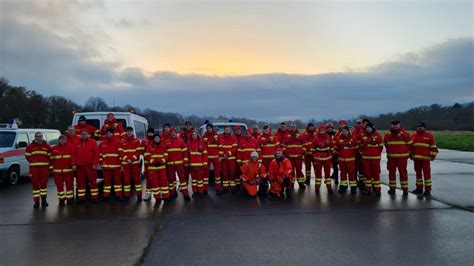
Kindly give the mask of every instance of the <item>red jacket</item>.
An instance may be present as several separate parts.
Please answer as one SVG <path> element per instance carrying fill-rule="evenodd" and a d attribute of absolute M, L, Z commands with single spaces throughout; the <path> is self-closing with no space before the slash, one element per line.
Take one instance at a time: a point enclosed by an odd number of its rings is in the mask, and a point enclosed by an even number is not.
<path fill-rule="evenodd" d="M 357 141 L 354 137 L 350 135 L 347 137 L 345 137 L 341 134 L 336 141 L 335 147 L 338 154 L 338 160 L 341 161 L 355 161 L 356 154 L 359 147 Z"/>
<path fill-rule="evenodd" d="M 113 121 L 109 121 L 107 118 L 104 122 L 104 124 L 101 129 L 99 133 L 99 136 L 101 140 L 105 138 L 106 136 L 107 131 L 109 128 L 113 128 L 114 130 L 114 137 L 118 140 L 125 137 L 125 131 L 121 123 L 116 120 L 114 116 Z M 113 114 L 109 112 L 108 116 L 111 115 L 113 116 Z"/>
<path fill-rule="evenodd" d="M 261 149 L 262 158 L 265 159 L 273 159 L 275 155 L 276 151 L 276 150 L 280 145 L 280 144 L 276 138 L 270 133 L 271 134 L 266 134 L 262 133 L 259 138 L 259 142 Z"/>
<path fill-rule="evenodd" d="M 221 145 L 221 138 L 214 130 L 212 134 L 210 134 L 206 131 L 203 136 L 203 141 L 207 148 L 208 155 L 208 159 L 213 159 L 218 158 L 222 148 Z"/>
<path fill-rule="evenodd" d="M 314 159 L 317 160 L 322 161 L 331 160 L 332 158 L 335 147 L 334 143 L 331 137 L 327 134 L 326 133 L 322 135 L 318 133 L 315 137 L 312 142 L 312 150 Z"/>
<path fill-rule="evenodd" d="M 252 184 L 256 184 L 257 180 L 259 180 L 263 179 L 266 175 L 266 171 L 265 167 L 262 163 L 258 162 L 248 161 L 241 166 L 241 170 L 242 174 L 241 176 L 243 181 Z"/>
<path fill-rule="evenodd" d="M 80 141 L 80 137 L 77 135 L 70 136 L 69 134 L 66 134 L 66 139 L 67 143 L 73 146 L 73 147 Z"/>
<path fill-rule="evenodd" d="M 287 135 L 291 132 L 289 131 L 291 130 L 287 129 L 284 131 L 283 131 L 279 128 L 278 127 L 276 134 L 275 132 L 275 136 L 274 136 L 279 143 L 282 144 L 283 141 L 286 136 Z"/>
<path fill-rule="evenodd" d="M 160 135 L 161 141 L 164 145 L 168 145 L 169 141 L 171 138 L 171 132 L 170 130 L 167 134 L 165 131 L 162 131 Z"/>
<path fill-rule="evenodd" d="M 121 146 L 119 141 L 115 138 L 114 137 L 110 138 L 106 137 L 105 139 L 101 141 L 99 145 L 100 159 L 99 161 L 103 169 L 112 169 L 119 168 L 121 167 L 121 163 L 120 158 L 119 149 Z"/>
<path fill-rule="evenodd" d="M 411 138 L 413 142 L 412 151 L 412 158 L 415 160 L 427 160 L 434 159 L 438 153 L 438 149 L 433 135 L 425 131 L 423 132 L 417 132 L 412 134 Z"/>
<path fill-rule="evenodd" d="M 74 126 L 75 132 L 75 134 L 79 136 L 81 133 L 81 132 L 85 130 L 86 131 L 89 133 L 90 137 L 94 138 L 98 137 L 99 132 L 98 129 L 91 125 L 87 124 L 81 125 L 82 124 L 78 124 Z"/>
<path fill-rule="evenodd" d="M 359 134 L 359 140 L 360 152 L 362 156 L 362 159 L 367 160 L 380 160 L 381 158 L 381 154 L 383 150 L 383 141 L 381 135 L 377 132 L 376 131 L 369 135 L 369 134 L 364 131 Z"/>
<path fill-rule="evenodd" d="M 145 161 L 147 162 L 148 166 L 148 170 L 151 171 L 165 170 L 166 168 L 166 164 L 168 157 L 168 153 L 167 155 L 165 144 L 163 143 L 158 144 L 154 143 L 152 143 L 147 149 L 145 153 Z"/>
<path fill-rule="evenodd" d="M 275 159 L 270 163 L 269 170 L 269 177 L 268 177 L 270 182 L 276 181 L 281 184 L 281 181 L 282 183 L 284 177 L 287 177 L 291 179 L 293 178 L 293 168 L 291 163 L 289 159 L 285 158 L 282 158 L 284 159 L 280 162 Z"/>
<path fill-rule="evenodd" d="M 287 135 L 286 135 L 281 144 L 286 155 L 290 158 L 302 158 L 305 152 L 305 149 L 306 141 L 303 135 L 297 130 L 295 132 L 291 132 Z"/>
<path fill-rule="evenodd" d="M 99 150 L 96 141 L 90 138 L 86 140 L 82 140 L 82 139 L 78 142 L 74 148 L 72 159 L 72 165 L 77 166 L 93 165 L 97 166 L 99 163 Z"/>
<path fill-rule="evenodd" d="M 52 147 L 51 152 L 50 159 L 51 161 L 50 170 L 51 168 L 53 173 L 67 173 L 72 172 L 72 157 L 74 146 L 68 143 L 64 145 L 58 144 Z"/>
<path fill-rule="evenodd" d="M 402 129 L 401 129 L 396 132 L 389 131 L 385 134 L 384 139 L 384 144 L 386 148 L 387 156 L 389 158 L 408 158 L 410 155 L 411 146 L 413 142 L 410 137 L 408 133 Z"/>
<path fill-rule="evenodd" d="M 189 156 L 188 163 L 190 167 L 202 167 L 206 168 L 208 164 L 208 154 L 206 146 L 204 142 L 200 139 L 196 140 L 192 139 L 189 139 L 187 145 L 187 149 Z"/>
<path fill-rule="evenodd" d="M 257 140 L 251 136 L 244 136 L 243 138 L 242 136 L 237 152 L 237 163 L 242 164 L 247 162 L 250 160 L 250 156 L 252 152 L 256 151 L 259 155 L 259 160 L 261 163 L 261 151 L 260 146 Z"/>
<path fill-rule="evenodd" d="M 312 152 L 313 140 L 316 136 L 317 134 L 317 130 L 315 129 L 312 131 L 310 131 L 307 127 L 305 131 L 303 134 L 303 135 L 305 139 L 305 155 L 312 156 Z"/>
<path fill-rule="evenodd" d="M 119 156 L 122 163 L 124 165 L 128 164 L 127 160 L 131 160 L 133 165 L 134 164 L 139 164 L 140 155 L 142 155 L 144 151 L 144 149 L 139 140 L 134 137 L 124 137 L 120 143 L 119 152 Z"/>
<path fill-rule="evenodd" d="M 168 156 L 167 165 L 180 165 L 187 164 L 188 162 L 188 150 L 185 143 L 183 139 L 179 137 L 175 137 L 177 138 L 170 138 L 167 146 L 167 150 Z"/>
<path fill-rule="evenodd" d="M 221 149 L 222 153 L 220 154 L 223 156 L 225 155 L 227 159 L 231 160 L 235 160 L 236 158 L 237 150 L 238 148 L 237 139 L 234 135 L 230 134 L 226 134 L 224 132 L 221 136 L 221 144 L 222 142 Z"/>
<path fill-rule="evenodd" d="M 50 160 L 51 147 L 47 143 L 45 140 L 42 144 L 38 144 L 35 140 L 32 143 L 27 146 L 25 152 L 25 156 L 28 162 L 30 167 L 35 166 L 49 166 Z"/>
<path fill-rule="evenodd" d="M 191 138 L 191 134 L 194 129 L 193 127 L 191 130 L 184 129 L 180 132 L 179 137 L 183 139 L 186 144 Z"/>

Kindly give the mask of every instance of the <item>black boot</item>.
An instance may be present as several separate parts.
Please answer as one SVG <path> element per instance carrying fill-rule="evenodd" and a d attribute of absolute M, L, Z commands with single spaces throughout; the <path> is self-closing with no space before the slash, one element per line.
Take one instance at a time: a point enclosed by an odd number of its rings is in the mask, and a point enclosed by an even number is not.
<path fill-rule="evenodd" d="M 189 195 L 184 195 L 183 197 L 185 201 L 190 201 L 191 199 Z"/>
<path fill-rule="evenodd" d="M 222 190 L 216 190 L 216 195 L 221 196 L 223 194 Z"/>
<path fill-rule="evenodd" d="M 286 187 L 285 194 L 286 194 L 286 198 L 292 198 L 292 196 L 291 189 L 287 188 Z"/>
<path fill-rule="evenodd" d="M 140 195 L 141 196 L 137 196 L 137 203 L 143 202 L 142 201 L 142 196 Z"/>
<path fill-rule="evenodd" d="M 375 194 L 378 198 L 379 197 L 381 196 L 381 192 L 380 191 L 376 191 Z"/>
<path fill-rule="evenodd" d="M 351 187 L 351 194 L 355 195 L 356 193 L 357 195 L 357 187 Z"/>
<path fill-rule="evenodd" d="M 65 206 L 65 200 L 59 200 L 59 206 Z"/>
<path fill-rule="evenodd" d="M 421 190 L 416 189 L 412 191 L 412 193 L 417 194 L 423 194 L 423 191 Z"/>
<path fill-rule="evenodd" d="M 305 180 L 305 184 L 308 185 L 310 184 L 310 178 L 308 178 Z"/>
<path fill-rule="evenodd" d="M 396 194 L 396 190 L 392 188 L 391 187 L 387 193 L 390 195 L 395 195 Z"/>
<path fill-rule="evenodd" d="M 319 194 L 320 193 L 320 189 L 318 188 L 316 188 L 315 191 L 316 194 Z"/>
<path fill-rule="evenodd" d="M 422 194 L 425 196 L 431 197 L 429 196 L 431 196 L 431 192 L 430 191 L 426 191 Z"/>
<path fill-rule="evenodd" d="M 34 202 L 33 208 L 35 208 L 35 209 L 39 208 L 40 205 L 39 202 Z"/>
<path fill-rule="evenodd" d="M 299 184 L 299 189 L 301 190 L 305 190 L 306 189 L 306 185 L 304 183 L 300 183 L 302 184 Z"/>
<path fill-rule="evenodd" d="M 204 197 L 208 196 L 208 191 L 206 190 L 202 193 Z"/>
<path fill-rule="evenodd" d="M 371 195 L 371 191 L 366 189 L 365 188 L 362 192 L 363 195 Z"/>
<path fill-rule="evenodd" d="M 403 196 L 408 196 L 408 191 L 406 190 L 403 191 Z"/>
<path fill-rule="evenodd" d="M 333 194 L 334 193 L 332 188 L 328 188 L 327 190 L 328 194 Z"/>
<path fill-rule="evenodd" d="M 338 192 L 341 194 L 345 193 L 347 190 L 347 186 L 339 186 L 339 188 Z"/>
<path fill-rule="evenodd" d="M 46 199 L 47 198 L 42 198 L 41 205 L 42 207 L 46 207 L 50 205 L 48 203 Z"/>

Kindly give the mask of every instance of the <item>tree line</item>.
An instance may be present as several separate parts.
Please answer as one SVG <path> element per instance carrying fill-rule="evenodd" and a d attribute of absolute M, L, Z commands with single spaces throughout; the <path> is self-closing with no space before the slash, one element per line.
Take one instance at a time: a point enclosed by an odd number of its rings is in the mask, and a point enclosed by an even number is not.
<path fill-rule="evenodd" d="M 53 128 L 63 131 L 70 125 L 74 112 L 112 111 L 121 112 L 133 111 L 146 118 L 152 127 L 159 128 L 166 122 L 176 126 L 184 125 L 185 121 L 191 121 L 196 128 L 202 125 L 205 120 L 214 121 L 232 121 L 245 123 L 249 126 L 256 124 L 261 127 L 267 122 L 254 120 L 248 118 L 220 116 L 216 117 L 184 116 L 178 113 L 162 112 L 150 109 L 141 109 L 133 105 L 117 106 L 108 106 L 105 100 L 99 97 L 90 97 L 83 106 L 67 98 L 60 96 L 51 96 L 45 97 L 33 90 L 20 86 L 12 86 L 5 78 L 0 78 L 0 123 L 6 123 L 16 118 L 22 128 Z M 367 118 L 381 129 L 386 129 L 391 121 L 397 119 L 401 121 L 406 129 L 414 129 L 418 121 L 424 121 L 431 130 L 474 130 L 474 102 L 462 105 L 458 104 L 446 107 L 436 104 L 414 108 L 404 112 L 381 114 L 377 116 L 362 116 L 358 118 Z M 337 124 L 337 121 L 331 120 L 317 121 L 313 119 L 309 122 L 316 124 L 332 122 Z M 300 120 L 296 120 L 298 128 L 305 128 L 307 124 Z M 269 123 L 273 128 L 277 128 L 280 123 Z M 355 124 L 357 119 L 351 119 L 348 124 Z"/>

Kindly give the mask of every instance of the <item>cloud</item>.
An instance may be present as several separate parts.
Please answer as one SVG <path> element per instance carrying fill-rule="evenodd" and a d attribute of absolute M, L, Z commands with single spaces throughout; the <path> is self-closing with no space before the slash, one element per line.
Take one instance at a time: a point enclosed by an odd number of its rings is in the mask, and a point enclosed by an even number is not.
<path fill-rule="evenodd" d="M 449 104 L 474 100 L 473 60 L 474 40 L 470 38 L 451 39 L 419 51 L 400 55 L 396 59 L 361 70 L 349 70 L 345 72 L 313 75 L 297 75 L 280 73 L 227 77 L 199 75 L 182 75 L 177 73 L 161 71 L 153 73 L 145 73 L 142 69 L 124 66 L 119 59 L 109 57 L 96 45 L 107 34 L 98 29 L 86 31 L 70 18 L 71 12 L 78 9 L 105 8 L 100 4 L 64 1 L 69 5 L 63 6 L 63 10 L 53 10 L 36 6 L 36 16 L 28 16 L 28 6 L 8 3 L 17 15 L 0 16 L 0 74 L 14 84 L 28 87 L 46 95 L 63 95 L 81 103 L 91 96 L 101 96 L 110 104 L 129 104 L 140 107 L 185 114 L 242 116 L 262 120 L 277 121 L 281 119 L 301 119 L 348 118 L 363 114 L 374 114 L 404 110 L 416 106 L 436 103 Z"/>

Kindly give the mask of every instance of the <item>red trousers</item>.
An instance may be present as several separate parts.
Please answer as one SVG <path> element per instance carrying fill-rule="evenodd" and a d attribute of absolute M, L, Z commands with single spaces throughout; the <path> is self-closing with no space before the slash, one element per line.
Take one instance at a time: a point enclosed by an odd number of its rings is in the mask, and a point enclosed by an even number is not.
<path fill-rule="evenodd" d="M 315 166 L 315 160 L 312 154 L 305 154 L 304 158 L 305 172 L 305 181 L 307 181 L 311 179 L 311 169 L 314 164 Z"/>
<path fill-rule="evenodd" d="M 207 167 L 203 172 L 203 177 L 204 187 L 206 191 L 208 188 L 210 173 L 210 169 L 212 163 L 214 169 L 215 185 L 215 189 L 218 190 L 222 190 L 223 188 L 223 181 L 221 177 L 221 163 L 220 163 L 218 158 L 209 158 Z"/>
<path fill-rule="evenodd" d="M 77 196 L 79 200 L 84 200 L 86 197 L 86 189 L 87 183 L 89 183 L 90 189 L 91 197 L 93 200 L 97 200 L 98 198 L 97 175 L 97 171 L 91 167 L 93 166 L 91 165 L 85 165 L 83 166 L 77 166 L 76 178 L 77 184 Z"/>
<path fill-rule="evenodd" d="M 400 177 L 400 181 L 401 187 L 403 191 L 408 191 L 408 175 L 407 168 L 408 158 L 393 158 L 389 157 L 387 163 L 387 167 L 389 174 L 389 185 L 391 189 L 395 189 L 397 184 L 396 179 L 396 172 L 398 168 L 398 170 Z"/>
<path fill-rule="evenodd" d="M 192 183 L 192 189 L 193 193 L 202 193 L 207 190 L 204 186 L 203 177 L 204 170 L 200 167 L 190 167 L 189 170 L 191 175 Z"/>
<path fill-rule="evenodd" d="M 430 160 L 414 160 L 414 166 L 416 174 L 416 186 L 417 190 L 423 190 L 423 177 L 424 179 L 425 191 L 427 191 L 431 192 L 432 188 L 432 185 Z"/>
<path fill-rule="evenodd" d="M 292 176 L 296 177 L 296 181 L 300 184 L 304 184 L 306 179 L 305 178 L 302 171 L 303 161 L 302 157 L 289 157 L 290 160 L 294 170 L 294 175 Z"/>
<path fill-rule="evenodd" d="M 112 183 L 114 184 L 114 188 L 115 196 L 120 197 L 122 194 L 122 190 L 121 169 L 119 168 L 112 168 L 110 169 L 103 169 L 104 184 L 103 191 L 103 197 L 105 198 L 109 198 L 110 196 Z"/>
<path fill-rule="evenodd" d="M 290 186 L 285 186 L 284 183 L 285 182 L 281 183 L 280 184 L 279 180 L 275 179 L 277 180 L 271 180 L 270 183 L 270 190 L 269 192 L 275 195 L 281 196 L 281 192 L 282 193 L 284 188 L 289 189 L 291 190 L 292 186 L 292 184 L 288 185 Z M 290 179 L 290 184 L 291 183 L 293 182 L 291 179 L 292 178 L 287 178 Z"/>
<path fill-rule="evenodd" d="M 152 183 L 151 178 L 150 180 L 149 170 L 147 170 L 147 166 L 145 166 L 144 175 L 146 181 L 145 188 L 145 193 L 148 194 L 153 194 L 153 190 Z"/>
<path fill-rule="evenodd" d="M 140 164 L 122 164 L 123 168 L 123 194 L 126 198 L 130 196 L 131 186 L 131 179 L 133 179 L 137 196 L 141 196 L 142 194 L 142 189 L 140 177 Z"/>
<path fill-rule="evenodd" d="M 166 169 L 159 169 L 161 170 L 157 170 L 149 171 L 149 179 L 151 183 L 150 183 L 153 193 L 154 198 L 157 199 L 165 199 L 169 198 L 169 191 L 168 180 L 167 176 Z"/>
<path fill-rule="evenodd" d="M 232 159 L 231 160 L 227 159 L 223 159 L 221 162 L 222 173 L 223 179 L 223 189 L 234 189 L 236 186 L 235 179 L 234 179 L 236 168 L 236 161 Z"/>
<path fill-rule="evenodd" d="M 57 194 L 58 200 L 63 201 L 67 199 L 68 200 L 72 200 L 74 196 L 73 183 L 73 172 L 66 172 L 64 173 L 53 173 L 54 180 L 57 188 Z"/>
<path fill-rule="evenodd" d="M 341 159 L 339 159 L 339 165 L 341 177 L 340 184 L 340 186 L 344 187 L 348 187 L 349 185 L 352 189 L 357 187 L 356 175 L 355 170 L 355 160 L 351 161 L 344 161 Z"/>
<path fill-rule="evenodd" d="M 332 161 L 331 159 L 325 160 L 321 160 L 315 159 L 314 161 L 315 177 L 316 175 L 315 182 L 315 189 L 319 189 L 321 185 L 323 176 L 323 169 L 324 171 L 324 178 L 327 189 L 331 188 L 332 184 L 331 169 L 332 165 Z"/>
<path fill-rule="evenodd" d="M 185 170 L 183 165 L 167 165 L 167 171 L 169 190 L 170 195 L 176 195 L 176 186 L 177 188 L 176 174 L 178 175 L 179 181 L 179 186 L 180 190 L 183 195 L 189 195 L 188 186 L 188 178 L 185 177 Z"/>
<path fill-rule="evenodd" d="M 35 202 L 39 202 L 40 198 L 46 198 L 47 196 L 47 186 L 49 175 L 49 167 L 47 166 L 31 166 L 29 172 L 30 170 L 31 185 L 32 183 L 33 198 Z"/>
<path fill-rule="evenodd" d="M 366 190 L 370 191 L 373 187 L 375 191 L 380 192 L 381 190 L 381 185 L 380 176 L 381 170 L 380 163 L 381 159 L 367 159 L 363 161 L 363 162 L 365 178 L 364 182 Z"/>
<path fill-rule="evenodd" d="M 257 192 L 258 188 L 256 184 L 250 184 L 247 182 L 242 182 L 243 187 L 250 197 L 251 195 L 252 197 L 257 195 Z"/>

